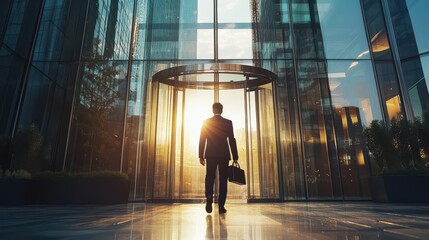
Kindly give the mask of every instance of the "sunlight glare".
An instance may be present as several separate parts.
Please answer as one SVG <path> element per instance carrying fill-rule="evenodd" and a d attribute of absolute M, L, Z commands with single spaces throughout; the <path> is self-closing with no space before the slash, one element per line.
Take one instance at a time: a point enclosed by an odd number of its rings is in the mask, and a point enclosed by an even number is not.
<path fill-rule="evenodd" d="M 197 156 L 198 147 L 200 131 L 203 123 L 205 119 L 209 118 L 213 115 L 211 107 L 213 99 L 210 94 L 203 90 L 203 96 L 200 92 L 194 91 L 187 91 L 186 100 L 187 102 L 184 111 L 185 145 L 186 143 L 185 148 L 191 150 Z"/>

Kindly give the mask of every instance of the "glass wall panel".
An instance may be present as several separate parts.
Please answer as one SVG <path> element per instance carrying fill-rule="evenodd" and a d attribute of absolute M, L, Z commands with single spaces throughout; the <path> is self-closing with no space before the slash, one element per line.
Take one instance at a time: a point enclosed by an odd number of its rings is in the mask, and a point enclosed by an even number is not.
<path fill-rule="evenodd" d="M 213 25 L 214 17 L 214 8 L 212 0 L 196 0 L 194 5 L 198 6 L 197 19 L 198 26 L 197 29 L 197 38 L 193 41 L 196 41 L 196 59 L 210 59 L 210 60 L 214 58 L 214 23 Z M 189 8 L 188 4 L 183 1 L 183 8 Z M 195 48 L 192 49 L 195 50 Z"/>
<path fill-rule="evenodd" d="M 65 151 L 65 147 L 68 135 L 60 133 L 67 132 L 69 126 L 70 112 L 70 107 L 72 100 L 72 94 L 68 91 L 60 86 L 56 85 L 50 98 L 51 103 L 48 104 L 49 108 L 44 122 L 42 126 L 42 130 L 44 133 L 44 143 L 46 147 L 44 150 L 44 161 L 41 168 L 45 170 L 63 170 Z M 76 65 L 71 65 L 69 66 L 65 66 L 65 72 L 70 73 L 70 75 L 75 81 Z M 68 79 L 65 75 L 64 79 Z"/>
<path fill-rule="evenodd" d="M 62 1 L 46 1 L 44 7 L 39 30 L 37 35 L 37 39 L 33 54 L 33 61 L 72 61 L 78 59 L 81 49 L 81 44 L 75 44 L 82 41 L 84 24 L 85 24 L 85 16 L 87 8 L 87 1 L 60 0 Z"/>
<path fill-rule="evenodd" d="M 66 135 L 60 135 L 59 132 L 65 132 L 68 128 L 68 120 L 69 114 L 65 104 L 66 100 L 71 100 L 71 95 L 66 92 L 65 88 L 56 84 L 36 68 L 32 68 L 29 76 L 29 80 L 26 86 L 25 95 L 22 110 L 19 121 L 19 126 L 28 126 L 32 124 L 36 125 L 43 136 L 42 149 L 43 147 L 43 158 L 32 166 L 32 169 L 26 169 L 31 171 L 46 170 L 62 170 L 64 151 L 64 145 L 66 141 Z M 66 81 L 70 75 L 74 79 L 74 74 L 77 68 L 73 65 L 61 66 L 61 70 L 67 73 L 63 76 Z"/>
<path fill-rule="evenodd" d="M 417 47 L 419 53 L 425 53 L 429 51 L 429 31 L 427 30 L 427 26 L 426 21 L 423 20 L 427 18 L 427 11 L 429 8 L 429 2 L 425 0 L 405 0 L 412 27 L 412 30 L 414 34 Z"/>
<path fill-rule="evenodd" d="M 343 193 L 345 198 L 357 198 L 370 196 L 368 179 L 369 175 L 369 169 L 368 162 L 364 154 L 365 150 L 363 131 L 363 127 L 369 125 L 373 119 L 382 120 L 382 116 L 379 103 L 371 61 L 361 60 L 359 61 L 328 61 L 328 73 L 332 104 L 334 109 L 334 117 L 337 145 L 342 183 Z"/>
<path fill-rule="evenodd" d="M 400 91 L 398 79 L 398 75 L 394 64 L 388 35 L 386 25 L 384 19 L 383 10 L 380 1 L 364 0 L 363 3 L 367 26 L 371 47 L 372 54 L 374 59 L 374 64 L 377 76 L 378 85 L 380 89 L 380 96 L 382 101 L 386 119 L 399 118 L 403 117 L 402 106 L 402 96 L 400 95 Z"/>
<path fill-rule="evenodd" d="M 390 11 L 391 19 L 394 30 L 395 39 L 397 44 L 400 57 L 402 59 L 419 55 L 419 50 L 417 44 L 416 33 L 414 32 L 413 23 L 411 19 L 410 11 L 407 6 L 410 2 L 411 7 L 417 3 L 419 5 L 423 4 L 424 5 L 428 3 L 425 0 L 421 1 L 410 1 L 388 0 L 388 6 Z M 425 34 L 426 30 L 421 31 L 421 27 L 425 24 L 416 24 L 416 30 L 420 31 L 420 37 L 424 39 Z M 419 15 L 418 11 L 426 11 L 423 9 L 417 11 L 416 15 Z M 426 48 L 424 46 L 428 44 L 424 44 L 420 47 Z"/>
<path fill-rule="evenodd" d="M 149 29 L 149 45 L 147 46 L 150 50 L 148 57 L 151 59 L 177 59 L 178 53 L 178 49 L 179 27 L 178 27 L 180 16 L 180 12 L 179 1 L 173 1 L 170 0 L 166 1 L 157 1 L 153 2 L 152 9 L 150 9 L 151 13 L 150 25 Z"/>
<path fill-rule="evenodd" d="M 370 61 L 335 61 L 328 61 L 327 67 L 332 100 L 332 103 L 335 108 L 339 107 L 348 106 L 356 107 L 359 109 L 361 118 L 362 125 L 368 126 L 372 120 L 376 119 L 379 120 L 383 120 L 382 116 L 375 83 L 374 75 L 371 63 Z"/>
<path fill-rule="evenodd" d="M 386 25 L 384 20 L 384 16 L 382 7 L 380 1 L 367 0 L 363 0 L 363 6 L 369 37 L 371 49 L 374 59 L 379 60 L 391 60 L 393 59 L 388 35 Z"/>
<path fill-rule="evenodd" d="M 318 0 L 316 5 L 322 33 L 324 51 L 327 59 L 370 59 L 369 52 L 364 25 L 361 8 L 359 0 L 350 0 L 346 1 L 342 0 Z"/>
<path fill-rule="evenodd" d="M 316 4 L 309 0 L 291 0 L 292 20 L 292 27 L 294 34 L 294 40 L 296 59 L 325 59 L 325 53 L 323 40 L 319 18 L 319 13 Z"/>
<path fill-rule="evenodd" d="M 339 184 L 338 166 L 333 128 L 332 109 L 329 88 L 328 76 L 325 62 L 307 61 L 298 61 L 298 92 L 300 101 L 301 115 L 302 138 L 304 149 L 304 168 L 306 179 L 308 199 L 331 199 L 338 194 L 341 198 L 341 190 L 339 186 L 333 184 Z"/>
<path fill-rule="evenodd" d="M 39 17 L 39 12 L 42 4 L 42 0 L 15 0 L 13 2 L 11 11 L 4 30 L 4 35 L 1 35 L 1 41 L 10 49 L 14 51 L 19 55 L 24 58 L 28 57 L 30 52 Z"/>
<path fill-rule="evenodd" d="M 13 0 L 4 0 L 0 2 L 0 33 L 3 33 L 3 29 L 5 28 L 7 19 L 8 19 L 8 15 L 11 9 Z M 0 40 L 4 38 L 2 37 L 4 36 L 0 35 Z"/>
<path fill-rule="evenodd" d="M 250 23 L 251 21 L 251 17 L 250 2 L 247 0 L 237 0 L 233 1 L 223 0 L 218 0 L 218 22 L 221 23 Z"/>
<path fill-rule="evenodd" d="M 121 163 L 121 147 L 123 131 L 124 102 L 125 90 L 127 86 L 125 78 L 127 75 L 127 62 L 92 61 L 82 63 L 81 69 L 81 73 L 73 116 L 72 131 L 69 149 L 74 149 L 69 154 L 67 168 L 75 171 L 105 169 L 114 170 L 119 171 Z"/>
<path fill-rule="evenodd" d="M 368 44 L 365 37 L 365 31 L 360 4 L 358 0 L 347 1 L 337 0 L 324 0 L 315 2 L 313 1 L 300 1 L 294 0 L 292 3 L 292 14 L 297 47 L 297 58 L 312 58 L 343 59 L 369 59 L 368 50 Z"/>
<path fill-rule="evenodd" d="M 420 19 L 423 19 L 426 13 L 425 9 L 429 7 L 429 3 L 425 1 L 417 0 L 397 1 L 389 0 L 389 8 L 392 18 L 392 23 L 402 64 L 405 85 L 404 88 L 408 95 L 409 104 L 411 107 L 412 113 L 414 117 L 422 117 L 422 114 L 428 112 L 428 90 L 426 82 L 425 68 L 426 62 L 425 57 L 420 57 L 419 53 L 426 53 L 429 49 L 429 45 L 427 42 L 429 38 L 428 32 L 424 26 L 424 22 Z"/>
<path fill-rule="evenodd" d="M 29 75 L 29 80 L 26 87 L 26 95 L 24 100 L 23 109 L 19 123 L 20 125 L 27 126 L 33 123 L 37 125 L 40 128 L 44 120 L 46 113 L 48 100 L 51 94 L 51 81 L 45 76 L 36 69 L 32 68 Z"/>
<path fill-rule="evenodd" d="M 408 92 L 413 113 L 414 117 L 418 117 L 422 118 L 424 114 L 429 113 L 429 98 L 428 89 L 429 83 L 428 79 L 429 69 L 429 56 L 425 56 L 421 58 L 407 60 L 402 62 L 402 65 L 405 79 L 406 89 Z"/>
<path fill-rule="evenodd" d="M 18 131 L 28 128 L 28 126 L 33 125 L 40 131 L 43 126 L 43 124 L 49 122 L 48 120 L 54 92 L 52 86 L 52 82 L 45 76 L 36 69 L 32 68 L 29 74 L 29 80 L 26 86 L 25 96 L 22 109 L 22 113 L 20 116 L 18 127 Z M 12 162 L 13 169 L 24 169 L 32 173 L 39 172 L 37 171 L 50 169 L 41 158 L 36 160 L 38 161 L 28 162 L 23 158 L 15 158 Z"/>
<path fill-rule="evenodd" d="M 251 9 L 255 12 L 260 11 L 259 15 L 253 13 L 252 21 L 257 24 L 253 29 L 254 46 L 253 53 L 254 59 L 292 59 L 292 33 L 290 29 L 289 8 L 288 0 L 284 0 L 275 3 L 268 1 L 261 2 L 260 9 Z"/>
<path fill-rule="evenodd" d="M 375 67 L 377 75 L 378 80 L 380 84 L 381 96 L 383 103 L 383 107 L 384 107 L 388 117 L 388 119 L 401 119 L 404 115 L 402 109 L 402 101 L 399 92 L 398 80 L 396 72 L 396 69 L 394 65 L 391 61 L 375 61 Z"/>
<path fill-rule="evenodd" d="M 178 51 L 179 49 L 178 58 L 181 59 L 196 59 L 197 55 L 198 35 L 197 22 L 198 15 L 196 10 L 197 6 L 189 4 L 181 4 L 181 8 L 179 20 L 179 35 L 178 39 L 179 45 Z"/>
<path fill-rule="evenodd" d="M 150 83 L 148 75 L 148 68 L 146 62 L 138 61 L 133 61 L 129 86 L 126 127 L 124 151 L 122 171 L 127 172 L 129 175 L 130 179 L 133 179 L 131 186 L 132 191 L 130 193 L 131 199 L 141 199 L 145 192 L 146 170 L 147 159 L 142 151 L 143 143 L 146 139 L 145 136 L 149 131 L 150 128 L 146 125 L 150 123 L 149 118 L 151 117 L 144 113 L 149 110 L 151 101 L 146 100 L 148 96 L 146 86 Z M 144 108 L 143 106 L 147 104 Z"/>
<path fill-rule="evenodd" d="M 423 96 L 425 92 L 424 89 L 424 85 L 426 85 L 426 96 L 425 100 L 422 101 L 424 106 L 426 106 L 426 108 L 425 112 L 428 113 L 429 111 L 429 99 L 427 98 L 429 89 L 429 54 L 425 54 L 427 55 L 422 55 L 421 59 L 424 76 L 424 77 L 422 80 L 421 78 L 418 83 L 417 83 L 421 89 L 422 94 Z M 424 78 L 424 80 L 424 83 L 423 80 Z"/>
<path fill-rule="evenodd" d="M 214 55 L 213 28 L 214 28 L 213 21 L 213 2 L 208 0 L 201 1 L 195 0 L 190 1 L 182 1 L 180 5 L 179 30 L 179 59 L 213 59 Z"/>
<path fill-rule="evenodd" d="M 25 70 L 27 66 L 26 60 L 30 55 L 31 48 L 38 20 L 40 7 L 43 2 L 39 0 L 31 1 L 26 0 L 16 1 L 7 1 L 0 2 L 0 72 L 1 76 L 0 81 L 0 134 L 8 136 L 14 131 L 16 118 L 20 108 L 19 104 L 19 100 L 22 94 L 22 88 L 23 76 L 25 76 Z M 8 162 L 4 163 L 2 158 L 2 163 L 3 167 L 9 167 L 10 163 L 8 158 Z"/>
<path fill-rule="evenodd" d="M 102 57 L 98 59 L 104 59 L 127 60 L 129 57 L 129 52 L 131 40 L 132 24 L 134 1 L 124 0 L 95 0 L 93 1 L 89 1 L 87 23 L 86 21 L 84 48 L 84 54 L 85 58 L 93 59 L 95 57 Z M 99 54 L 100 55 L 94 56 L 92 49 L 96 47 Z"/>
<path fill-rule="evenodd" d="M 133 44 L 133 60 L 143 60 L 148 52 L 146 48 L 148 31 L 149 26 L 148 17 L 150 13 L 148 10 L 149 1 L 143 0 L 137 0 L 135 12 L 136 16 L 135 17 L 135 25 L 133 26 L 134 30 L 134 37 L 132 40 L 131 44 Z"/>
<path fill-rule="evenodd" d="M 49 169 L 61 170 L 68 127 L 72 94 L 77 69 L 74 61 L 78 60 L 86 11 L 86 2 L 66 0 L 61 1 L 42 1 L 16 1 L 11 5 L 9 18 L 2 38 L 8 45 L 1 46 L 10 49 L 15 50 L 14 55 L 19 55 L 32 63 L 26 64 L 16 62 L 14 57 L 9 60 L 14 67 L 9 70 L 3 69 L 6 76 L 4 88 L 8 93 L 4 95 L 9 99 L 5 103 L 14 108 L 14 112 L 9 112 L 7 121 L 2 127 L 10 128 L 6 131 L 12 132 L 14 124 L 19 127 L 25 127 L 35 123 L 43 137 L 43 143 L 46 147 L 42 163 L 38 164 L 37 168 L 43 170 Z M 7 83 L 17 70 L 21 71 L 18 78 L 13 80 L 15 84 Z M 21 106 L 15 105 L 22 98 Z M 17 113 L 20 118 L 14 123 Z M 18 90 L 18 85 L 24 89 Z M 2 108 L 5 112 L 8 108 Z M 12 93 L 17 95 L 12 97 Z"/>
<path fill-rule="evenodd" d="M 14 118 L 20 89 L 19 88 L 21 82 L 25 64 L 23 60 L 13 55 L 3 47 L 0 50 L 0 115 L 0 134 L 8 134 L 12 127 L 15 120 Z"/>
<path fill-rule="evenodd" d="M 168 1 L 160 1 L 154 2 L 151 11 L 150 18 L 148 21 L 148 46 L 142 46 L 150 49 L 145 58 L 154 59 L 169 59 L 173 60 L 180 59 L 213 59 L 214 55 L 213 32 L 214 27 L 213 22 L 213 2 L 209 0 L 199 1 L 195 0 L 189 1 Z"/>
<path fill-rule="evenodd" d="M 46 115 L 41 126 L 45 144 L 49 144 L 49 151 L 45 151 L 45 155 L 51 157 L 52 161 L 48 163 L 49 167 L 44 166 L 47 169 L 63 170 L 65 151 L 65 147 L 68 136 L 67 134 L 69 127 L 73 97 L 78 66 L 75 62 L 79 59 L 81 50 L 81 43 L 83 39 L 83 32 L 88 3 L 87 1 L 81 1 L 63 0 L 61 1 L 45 1 L 39 29 L 33 53 L 32 65 L 36 67 L 39 71 L 49 79 L 50 83 L 50 94 L 47 103 Z M 33 81 L 30 75 L 29 82 Z M 60 132 L 64 134 L 57 134 Z"/>
<path fill-rule="evenodd" d="M 237 29 L 234 28 L 230 29 L 219 29 L 219 59 L 252 59 L 253 55 L 252 46 L 252 33 L 251 29 Z"/>
<path fill-rule="evenodd" d="M 214 58 L 214 31 L 211 29 L 198 29 L 197 32 L 197 44 L 196 55 L 196 59 L 208 59 L 210 60 Z"/>
<path fill-rule="evenodd" d="M 245 0 L 232 1 L 222 0 L 218 0 L 218 11 L 219 33 L 218 39 L 219 59 L 253 59 L 252 43 L 251 14 L 252 14 L 249 1 Z"/>
<path fill-rule="evenodd" d="M 198 18 L 198 23 L 209 23 L 213 24 L 214 20 L 214 9 L 213 0 L 198 0 L 196 4 L 197 5 L 197 9 L 193 9 L 197 11 Z M 183 1 L 183 4 L 185 8 L 186 6 L 185 1 Z"/>
<path fill-rule="evenodd" d="M 295 77 L 292 62 L 280 62 L 276 63 L 279 68 L 278 73 L 279 77 L 277 87 L 277 101 L 280 142 L 279 148 L 282 157 L 281 162 L 283 177 L 284 195 L 284 199 L 289 200 L 301 200 L 306 199 L 306 192 L 305 177 L 302 159 L 301 148 L 298 102 L 297 98 Z"/>

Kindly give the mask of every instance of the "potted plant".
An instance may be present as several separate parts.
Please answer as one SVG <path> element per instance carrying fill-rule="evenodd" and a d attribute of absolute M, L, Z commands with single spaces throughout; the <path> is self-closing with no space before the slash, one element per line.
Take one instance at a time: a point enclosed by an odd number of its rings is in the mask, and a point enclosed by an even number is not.
<path fill-rule="evenodd" d="M 0 204 L 5 205 L 12 205 L 29 204 L 33 202 L 34 189 L 31 174 L 24 170 L 18 170 L 14 171 L 6 170 L 4 171 L 0 169 L 0 187 L 1 191 L 0 198 Z"/>
<path fill-rule="evenodd" d="M 37 193 L 36 196 L 36 203 L 45 204 L 114 204 L 127 203 L 129 194 L 130 184 L 127 174 L 111 171 L 106 171 L 78 172 L 44 172 L 36 175 L 35 177 Z"/>
<path fill-rule="evenodd" d="M 373 121 L 364 131 L 366 142 L 370 157 L 375 163 L 375 169 L 373 169 L 373 175 L 371 178 L 371 189 L 373 200 L 384 202 L 429 202 L 429 192 L 424 190 L 429 186 L 429 153 L 428 149 L 429 129 L 428 117 L 425 117 L 422 121 L 418 119 L 413 122 L 408 121 L 404 119 L 398 120 L 393 119 L 389 126 L 380 121 Z"/>

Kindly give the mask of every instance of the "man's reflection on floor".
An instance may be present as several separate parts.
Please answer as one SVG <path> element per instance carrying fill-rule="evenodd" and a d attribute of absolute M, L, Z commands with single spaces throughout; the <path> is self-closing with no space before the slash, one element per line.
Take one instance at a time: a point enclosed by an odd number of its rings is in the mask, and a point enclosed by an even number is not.
<path fill-rule="evenodd" d="M 206 218 L 206 239 L 213 239 L 213 228 L 212 217 L 211 215 L 207 215 Z"/>
<path fill-rule="evenodd" d="M 212 215 L 207 215 L 206 218 L 206 239 L 215 239 L 213 238 L 220 239 L 225 239 L 229 236 L 228 235 L 226 224 L 226 218 L 225 214 L 221 214 L 218 218 L 218 224 L 213 224 L 213 219 Z"/>
<path fill-rule="evenodd" d="M 220 234 L 220 237 L 223 238 L 227 238 L 228 236 L 227 228 L 226 223 L 226 216 L 225 214 L 221 214 L 219 217 Z"/>

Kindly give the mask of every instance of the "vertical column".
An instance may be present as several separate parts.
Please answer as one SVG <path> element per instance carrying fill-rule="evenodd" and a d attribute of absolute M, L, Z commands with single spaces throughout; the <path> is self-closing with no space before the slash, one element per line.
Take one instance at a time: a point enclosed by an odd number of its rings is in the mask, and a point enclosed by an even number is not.
<path fill-rule="evenodd" d="M 121 147 L 120 172 L 123 172 L 124 151 L 126 146 L 125 137 L 126 134 L 127 124 L 128 109 L 130 89 L 131 76 L 133 60 L 134 60 L 133 56 L 134 48 L 136 41 L 135 39 L 137 35 L 135 34 L 136 28 L 136 24 L 137 4 L 137 0 L 134 0 L 133 9 L 132 25 L 130 43 L 129 50 L 128 63 L 126 81 L 126 90 L 125 97 L 125 107 L 123 119 L 123 125 L 122 134 Z"/>
<path fill-rule="evenodd" d="M 173 86 L 171 87 L 173 91 L 172 108 L 172 121 L 169 123 L 172 124 L 172 127 L 170 139 L 170 154 L 168 164 L 171 166 L 166 166 L 170 168 L 170 174 L 168 174 L 168 175 L 167 190 L 168 188 L 167 197 L 169 199 L 173 199 L 175 190 L 175 177 L 176 173 L 175 169 L 176 159 L 176 152 L 177 122 L 178 100 L 177 102 L 178 96 L 178 91 L 177 87 Z M 177 82 L 177 78 L 176 76 L 176 80 Z"/>
<path fill-rule="evenodd" d="M 218 64 L 218 1 L 216 0 L 214 0 L 214 60 L 215 64 Z M 217 70 L 217 68 L 214 72 L 214 102 L 219 102 L 219 74 Z"/>
<path fill-rule="evenodd" d="M 255 178 L 250 178 L 250 173 L 251 169 L 250 164 L 251 164 L 253 159 L 251 153 L 252 155 L 252 151 L 249 151 L 251 145 L 249 143 L 250 139 L 249 132 L 250 130 L 249 121 L 251 121 L 251 118 L 249 114 L 248 103 L 248 95 L 247 86 L 249 79 L 248 75 L 246 78 L 244 89 L 244 98 L 245 118 L 245 126 L 246 152 L 246 157 L 247 173 L 247 177 L 246 182 L 249 183 L 245 185 L 247 185 L 247 197 L 248 199 L 251 194 L 251 189 L 250 185 L 254 186 L 253 179 Z"/>
<path fill-rule="evenodd" d="M 216 72 L 214 72 L 214 102 L 219 102 L 219 74 L 216 70 Z"/>

